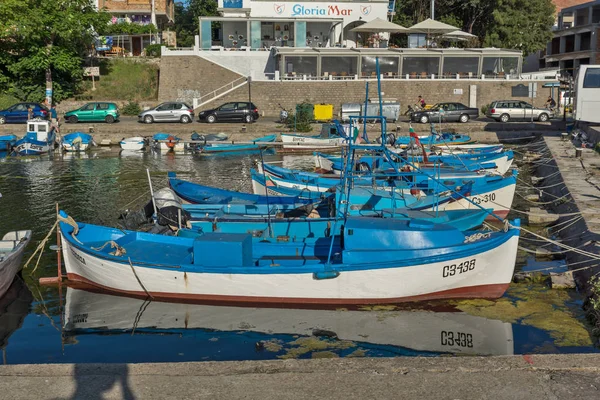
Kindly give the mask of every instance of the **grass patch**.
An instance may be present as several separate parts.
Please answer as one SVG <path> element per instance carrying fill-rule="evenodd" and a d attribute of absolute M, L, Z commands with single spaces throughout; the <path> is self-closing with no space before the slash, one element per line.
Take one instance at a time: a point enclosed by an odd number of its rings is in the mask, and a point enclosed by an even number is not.
<path fill-rule="evenodd" d="M 90 80 L 85 80 L 83 93 L 77 96 L 76 99 L 91 100 L 126 100 L 135 102 L 156 100 L 158 93 L 158 78 L 159 68 L 157 64 L 123 59 L 115 59 L 113 60 L 102 60 L 100 63 L 100 70 L 101 76 L 96 81 L 96 91 L 91 91 L 92 85 Z"/>

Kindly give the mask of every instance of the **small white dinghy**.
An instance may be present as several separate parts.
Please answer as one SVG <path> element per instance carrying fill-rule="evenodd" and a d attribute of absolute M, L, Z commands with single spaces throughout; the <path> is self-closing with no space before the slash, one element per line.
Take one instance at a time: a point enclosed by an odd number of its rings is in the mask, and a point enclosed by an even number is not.
<path fill-rule="evenodd" d="M 15 231 L 5 234 L 2 240 L 0 240 L 0 298 L 4 295 L 13 281 L 15 276 L 21 267 L 21 262 L 25 248 L 29 242 L 31 237 L 31 231 L 27 230 L 22 231 Z"/>
<path fill-rule="evenodd" d="M 129 137 L 131 138 L 126 138 L 120 141 L 120 146 L 123 150 L 138 151 L 143 150 L 145 146 L 145 141 L 143 137 Z"/>

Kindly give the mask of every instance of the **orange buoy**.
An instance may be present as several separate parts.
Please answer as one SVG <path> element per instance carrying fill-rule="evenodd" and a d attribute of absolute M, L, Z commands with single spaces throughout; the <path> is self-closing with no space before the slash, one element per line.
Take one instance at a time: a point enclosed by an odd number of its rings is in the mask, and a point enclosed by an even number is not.
<path fill-rule="evenodd" d="M 415 188 L 411 188 L 410 191 L 411 195 L 416 196 L 420 194 L 420 190 Z"/>
<path fill-rule="evenodd" d="M 166 144 L 168 148 L 174 148 L 176 144 L 176 140 L 175 137 L 171 136 L 168 136 L 166 140 L 167 140 Z"/>

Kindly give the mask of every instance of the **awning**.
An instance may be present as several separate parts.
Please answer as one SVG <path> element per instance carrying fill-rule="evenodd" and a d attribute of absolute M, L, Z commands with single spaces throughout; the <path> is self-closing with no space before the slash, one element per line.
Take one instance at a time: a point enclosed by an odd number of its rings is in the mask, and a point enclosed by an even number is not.
<path fill-rule="evenodd" d="M 457 31 L 460 29 L 458 28 L 429 18 L 407 29 L 409 33 L 422 33 L 430 35 L 431 34 L 444 34 Z"/>

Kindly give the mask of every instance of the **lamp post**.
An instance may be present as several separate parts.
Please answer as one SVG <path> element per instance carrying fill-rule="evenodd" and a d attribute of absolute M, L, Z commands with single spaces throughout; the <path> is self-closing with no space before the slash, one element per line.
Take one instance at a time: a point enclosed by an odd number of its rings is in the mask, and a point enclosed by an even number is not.
<path fill-rule="evenodd" d="M 431 19 L 434 20 L 435 20 L 435 0 L 431 0 Z"/>

